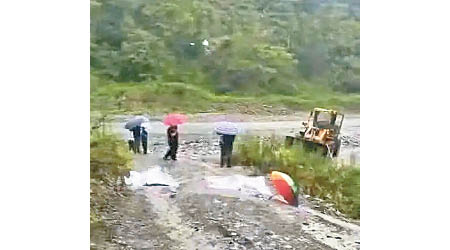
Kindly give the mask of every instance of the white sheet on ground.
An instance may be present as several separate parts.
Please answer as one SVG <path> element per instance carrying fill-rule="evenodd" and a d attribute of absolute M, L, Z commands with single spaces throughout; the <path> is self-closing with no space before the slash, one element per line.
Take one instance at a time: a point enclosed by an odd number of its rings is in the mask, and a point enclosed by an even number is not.
<path fill-rule="evenodd" d="M 240 175 L 233 175 L 231 176 L 214 176 L 206 177 L 207 184 L 209 188 L 216 189 L 228 190 L 239 191 L 251 195 L 256 195 L 271 196 L 272 194 L 269 188 L 266 184 L 264 176 L 252 177 Z"/>
<path fill-rule="evenodd" d="M 168 174 L 162 171 L 162 168 L 159 166 L 152 166 L 146 171 L 140 172 L 134 171 L 130 171 L 130 177 L 125 179 L 126 184 L 135 187 L 140 187 L 145 185 L 146 184 L 150 185 L 153 184 L 161 184 L 166 185 L 177 188 L 179 184 Z"/>

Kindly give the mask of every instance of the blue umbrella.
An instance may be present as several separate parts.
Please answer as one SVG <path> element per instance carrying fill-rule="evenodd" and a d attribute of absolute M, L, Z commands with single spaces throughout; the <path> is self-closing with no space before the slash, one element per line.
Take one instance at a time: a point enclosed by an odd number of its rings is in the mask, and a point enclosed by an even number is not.
<path fill-rule="evenodd" d="M 236 124 L 235 123 L 223 121 L 216 124 L 215 129 L 216 132 L 220 134 L 230 135 L 234 135 L 238 134 L 239 130 Z"/>
<path fill-rule="evenodd" d="M 137 116 L 133 118 L 126 123 L 125 126 L 126 129 L 130 129 L 136 126 L 140 126 L 141 124 L 145 122 L 149 122 L 149 119 L 143 116 Z"/>

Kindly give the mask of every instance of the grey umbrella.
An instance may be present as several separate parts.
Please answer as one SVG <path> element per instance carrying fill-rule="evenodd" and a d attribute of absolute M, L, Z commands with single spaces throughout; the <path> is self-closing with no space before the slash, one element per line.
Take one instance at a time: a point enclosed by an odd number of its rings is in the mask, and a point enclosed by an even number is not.
<path fill-rule="evenodd" d="M 133 118 L 126 123 L 125 126 L 126 129 L 130 129 L 136 126 L 140 126 L 141 124 L 145 122 L 149 122 L 149 119 L 143 116 L 137 116 Z"/>
<path fill-rule="evenodd" d="M 236 124 L 231 122 L 222 121 L 217 123 L 216 122 L 215 131 L 220 134 L 230 135 L 234 135 L 238 134 L 239 130 Z"/>

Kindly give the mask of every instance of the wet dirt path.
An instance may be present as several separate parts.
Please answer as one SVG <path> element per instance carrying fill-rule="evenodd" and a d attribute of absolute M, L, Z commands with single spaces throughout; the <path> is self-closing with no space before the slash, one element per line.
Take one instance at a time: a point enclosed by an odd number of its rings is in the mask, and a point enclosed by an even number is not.
<path fill-rule="evenodd" d="M 299 209 L 275 201 L 254 197 L 241 197 L 227 193 L 213 192 L 206 192 L 205 179 L 211 176 L 251 175 L 249 171 L 240 167 L 226 168 L 218 168 L 218 146 L 210 123 L 185 124 L 181 129 L 179 157 L 177 162 L 161 160 L 166 149 L 164 131 L 164 127 L 157 121 L 151 123 L 149 155 L 135 155 L 135 171 L 142 173 L 156 167 L 160 168 L 161 172 L 170 177 L 177 183 L 177 187 L 163 186 L 143 186 L 127 189 L 124 194 L 113 201 L 113 209 L 105 216 L 109 222 L 107 242 L 95 241 L 91 249 L 359 249 L 359 226 L 338 218 L 329 216 L 315 210 L 305 199 L 301 200 Z M 251 124 L 265 133 L 273 128 L 282 129 L 293 125 L 285 122 L 284 124 Z M 121 131 L 122 123 L 115 123 L 113 127 L 127 139 L 128 133 Z"/>

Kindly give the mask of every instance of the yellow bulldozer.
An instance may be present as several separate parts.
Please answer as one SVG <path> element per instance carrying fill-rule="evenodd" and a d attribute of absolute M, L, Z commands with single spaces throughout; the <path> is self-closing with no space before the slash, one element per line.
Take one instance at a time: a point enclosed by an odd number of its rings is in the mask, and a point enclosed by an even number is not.
<path fill-rule="evenodd" d="M 341 144 L 340 132 L 344 118 L 344 115 L 334 110 L 318 108 L 314 108 L 310 113 L 307 121 L 302 122 L 300 130 L 291 134 L 286 136 L 286 146 L 299 145 L 299 144 L 309 149 L 321 150 L 325 156 L 333 158 L 338 156 Z"/>

